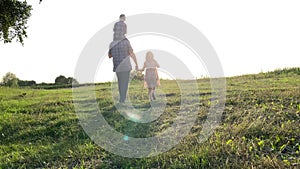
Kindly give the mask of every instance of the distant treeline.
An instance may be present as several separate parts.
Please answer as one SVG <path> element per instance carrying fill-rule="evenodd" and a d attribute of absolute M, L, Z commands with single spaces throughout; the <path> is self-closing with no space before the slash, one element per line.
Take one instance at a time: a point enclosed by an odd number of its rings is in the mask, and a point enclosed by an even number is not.
<path fill-rule="evenodd" d="M 75 78 L 69 77 L 68 78 L 62 75 L 61 75 L 56 78 L 55 79 L 54 83 L 37 83 L 33 80 L 28 81 L 26 80 L 21 80 L 17 78 L 15 74 L 8 72 L 3 78 L 1 84 L 0 82 L 0 86 L 17 87 L 27 87 L 39 89 L 51 89 L 68 88 L 84 86 L 93 85 L 98 85 L 110 83 L 111 82 L 103 83 L 91 83 L 79 84 L 77 80 Z M 273 71 L 265 72 L 260 73 L 255 75 L 250 75 L 248 76 L 253 76 L 257 78 L 260 76 L 267 77 L 271 77 L 283 75 L 300 75 L 300 67 L 295 67 L 293 68 L 289 68 L 277 69 Z M 139 74 L 137 73 L 132 80 L 134 81 L 139 80 L 143 80 L 143 74 Z"/>
<path fill-rule="evenodd" d="M 78 81 L 75 78 L 69 77 L 68 78 L 62 75 L 56 77 L 54 83 L 41 83 L 37 84 L 36 81 L 32 80 L 22 80 L 18 78 L 17 77 L 16 75 L 10 72 L 9 72 L 5 75 L 3 76 L 2 81 L 0 84 L 1 86 L 14 87 L 22 87 L 41 88 L 49 89 L 62 88 L 66 88 L 74 86 L 79 85 Z"/>
<path fill-rule="evenodd" d="M 55 83 L 44 83 L 36 84 L 35 81 L 19 81 L 22 82 L 23 85 L 18 84 L 20 85 L 18 86 L 28 86 L 33 88 L 50 89 L 67 88 L 75 87 L 80 86 L 78 82 L 75 78 L 70 77 L 66 78 L 65 76 L 61 75 L 55 78 Z"/>
<path fill-rule="evenodd" d="M 18 86 L 22 87 L 27 86 L 35 86 L 36 84 L 36 82 L 32 80 L 31 81 L 21 80 L 18 79 Z"/>

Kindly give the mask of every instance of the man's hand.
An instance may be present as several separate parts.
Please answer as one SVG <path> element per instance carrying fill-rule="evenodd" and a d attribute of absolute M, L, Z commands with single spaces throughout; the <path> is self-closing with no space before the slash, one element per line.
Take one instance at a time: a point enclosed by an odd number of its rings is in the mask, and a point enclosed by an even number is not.
<path fill-rule="evenodd" d="M 138 65 L 136 65 L 135 68 L 136 71 L 139 71 Z"/>

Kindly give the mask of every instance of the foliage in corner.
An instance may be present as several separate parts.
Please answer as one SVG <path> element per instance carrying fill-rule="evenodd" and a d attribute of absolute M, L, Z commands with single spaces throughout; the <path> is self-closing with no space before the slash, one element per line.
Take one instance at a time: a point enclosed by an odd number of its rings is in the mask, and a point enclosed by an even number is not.
<path fill-rule="evenodd" d="M 26 31 L 27 27 L 26 25 L 28 20 L 31 15 L 32 6 L 28 5 L 26 1 L 10 0 L 0 0 L 0 41 L 4 41 L 4 43 L 11 43 L 13 39 L 17 39 L 15 40 L 23 45 L 24 38 L 28 37 Z"/>

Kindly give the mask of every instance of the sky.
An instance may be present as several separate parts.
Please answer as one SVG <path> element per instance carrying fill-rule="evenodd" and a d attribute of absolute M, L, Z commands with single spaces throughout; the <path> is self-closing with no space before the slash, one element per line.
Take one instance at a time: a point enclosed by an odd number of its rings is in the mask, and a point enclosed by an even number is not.
<path fill-rule="evenodd" d="M 53 83 L 57 76 L 62 75 L 73 78 L 77 61 L 83 49 L 89 40 L 100 30 L 109 24 L 118 20 L 119 15 L 123 13 L 128 16 L 146 13 L 155 13 L 172 15 L 188 22 L 197 28 L 209 41 L 215 50 L 221 63 L 225 76 L 232 76 L 270 71 L 278 68 L 295 67 L 300 67 L 300 1 L 294 0 L 230 0 L 226 1 L 218 0 L 203 1 L 195 0 L 184 1 L 174 0 L 153 0 L 149 1 L 133 0 L 123 1 L 75 0 L 44 0 L 40 5 L 37 0 L 26 1 L 33 6 L 32 16 L 29 20 L 27 33 L 29 37 L 24 40 L 24 47 L 18 43 L 4 44 L 0 41 L 0 78 L 8 72 L 15 73 L 20 80 L 34 80 L 39 83 L 44 82 Z M 139 63 L 141 66 L 144 60 L 143 51 L 153 48 L 153 44 L 164 41 L 155 37 L 144 36 L 148 43 L 139 44 L 139 38 L 131 39 L 131 43 L 137 55 Z M 108 81 L 113 79 L 112 60 L 106 59 L 100 65 L 95 81 Z M 194 76 L 204 75 L 206 73 L 192 68 L 199 67 L 199 62 L 186 62 L 187 66 L 191 68 Z M 174 52 L 171 47 L 165 46 L 166 51 L 181 56 L 179 51 Z"/>

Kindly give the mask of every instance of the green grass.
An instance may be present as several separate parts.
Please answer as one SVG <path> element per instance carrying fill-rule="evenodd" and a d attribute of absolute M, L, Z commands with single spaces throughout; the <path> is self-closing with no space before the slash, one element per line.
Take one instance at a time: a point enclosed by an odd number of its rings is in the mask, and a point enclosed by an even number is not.
<path fill-rule="evenodd" d="M 176 146 L 167 152 L 154 157 L 137 159 L 127 158 L 112 154 L 106 151 L 93 142 L 85 133 L 80 125 L 74 109 L 71 89 L 57 89 L 53 90 L 37 89 L 11 89 L 0 86 L 0 168 L 130 168 L 300 168 L 300 80 L 299 67 L 292 70 L 287 69 L 253 75 L 246 75 L 237 77 L 227 78 L 227 92 L 226 105 L 220 125 L 207 141 L 203 143 L 198 142 L 203 120 L 205 120 L 209 107 L 211 94 L 209 79 L 201 79 L 197 80 L 201 92 L 200 96 L 201 102 L 190 107 L 201 106 L 195 124 L 188 135 Z M 96 85 L 96 91 L 99 108 L 109 124 L 119 131 L 134 137 L 147 137 L 160 133 L 170 126 L 180 106 L 180 92 L 176 82 L 163 80 L 160 88 L 167 96 L 167 104 L 164 114 L 156 121 L 149 124 L 136 124 L 121 117 L 114 106 L 109 83 Z M 130 96 L 136 108 L 145 109 L 149 107 L 146 89 L 142 89 L 142 82 L 135 82 L 130 85 Z"/>

